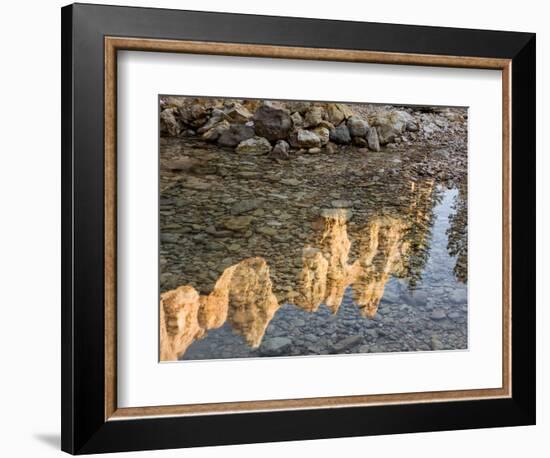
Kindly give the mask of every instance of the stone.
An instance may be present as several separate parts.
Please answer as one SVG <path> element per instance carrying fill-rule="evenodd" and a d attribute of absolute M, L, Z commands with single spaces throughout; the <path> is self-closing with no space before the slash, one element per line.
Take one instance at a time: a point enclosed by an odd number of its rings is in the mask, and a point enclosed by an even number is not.
<path fill-rule="evenodd" d="M 336 153 L 337 149 L 336 145 L 334 143 L 330 142 L 325 147 L 327 153 L 332 154 Z"/>
<path fill-rule="evenodd" d="M 188 176 L 185 181 L 181 182 L 181 186 L 188 189 L 199 190 L 207 190 L 212 188 L 213 184 L 211 181 L 202 179 L 198 177 L 192 176 Z"/>
<path fill-rule="evenodd" d="M 467 302 L 467 294 L 465 290 L 459 289 L 454 289 L 449 293 L 449 297 L 450 301 L 456 304 L 465 303 Z"/>
<path fill-rule="evenodd" d="M 320 126 L 319 126 L 312 130 L 319 138 L 321 143 L 321 146 L 326 146 L 329 142 L 330 136 L 330 132 L 328 128 Z"/>
<path fill-rule="evenodd" d="M 290 145 L 284 140 L 278 140 L 274 147 L 273 148 L 270 154 L 270 156 L 276 159 L 289 159 L 290 147 Z"/>
<path fill-rule="evenodd" d="M 292 129 L 293 123 L 288 111 L 273 104 L 265 101 L 256 111 L 253 118 L 256 134 L 269 140 L 273 140 L 286 139 Z"/>
<path fill-rule="evenodd" d="M 292 346 L 292 340 L 286 337 L 272 337 L 274 338 L 265 339 L 262 343 L 259 349 L 261 355 L 266 356 L 280 356 L 289 352 Z"/>
<path fill-rule="evenodd" d="M 341 103 L 337 103 L 336 105 L 337 107 L 342 113 L 344 115 L 344 119 L 347 119 L 354 115 L 354 113 L 350 106 L 347 104 Z"/>
<path fill-rule="evenodd" d="M 370 127 L 367 134 L 367 140 L 369 149 L 373 151 L 379 152 L 380 150 L 380 144 L 378 136 L 377 129 L 374 127 Z"/>
<path fill-rule="evenodd" d="M 202 134 L 202 139 L 209 142 L 215 142 L 220 136 L 224 132 L 230 128 L 230 124 L 225 120 L 223 120 Z"/>
<path fill-rule="evenodd" d="M 299 112 L 294 112 L 291 116 L 292 121 L 295 128 L 299 128 L 302 127 L 304 122 L 303 118 Z"/>
<path fill-rule="evenodd" d="M 174 243 L 178 241 L 179 240 L 179 236 L 178 234 L 168 233 L 161 233 L 160 236 L 160 240 L 161 242 L 170 243 Z"/>
<path fill-rule="evenodd" d="M 437 335 L 432 335 L 430 341 L 430 348 L 435 351 L 443 349 L 443 344 Z"/>
<path fill-rule="evenodd" d="M 238 145 L 243 141 L 247 140 L 255 136 L 255 131 L 253 127 L 242 124 L 231 124 L 228 129 L 226 129 L 222 132 L 216 142 L 221 146 L 234 147 Z"/>
<path fill-rule="evenodd" d="M 372 115 L 370 119 L 371 125 L 376 126 L 380 144 L 384 145 L 394 141 L 396 137 L 400 136 L 405 130 L 409 122 L 414 122 L 414 118 L 408 112 L 397 110 L 391 111 L 382 111 Z"/>
<path fill-rule="evenodd" d="M 326 109 L 326 113 L 327 121 L 328 121 L 334 125 L 339 125 L 345 118 L 344 113 L 339 109 L 338 104 L 330 103 L 328 103 Z"/>
<path fill-rule="evenodd" d="M 356 137 L 364 137 L 367 133 L 369 126 L 368 121 L 364 120 L 357 116 L 351 116 L 347 121 L 347 125 L 350 132 L 351 136 Z"/>
<path fill-rule="evenodd" d="M 226 120 L 226 116 L 224 112 L 218 109 L 214 109 L 210 118 L 205 124 L 198 129 L 197 130 L 197 134 L 202 134 L 213 127 L 220 122 L 224 120 Z"/>
<path fill-rule="evenodd" d="M 257 231 L 258 232 L 260 233 L 271 237 L 277 235 L 278 231 L 273 227 L 264 226 L 258 228 Z"/>
<path fill-rule="evenodd" d="M 352 202 L 347 200 L 335 200 L 331 201 L 331 206 L 335 208 L 349 208 L 352 206 Z"/>
<path fill-rule="evenodd" d="M 297 112 L 301 115 L 304 115 L 308 110 L 311 106 L 311 102 L 301 101 L 290 101 L 286 103 L 286 105 L 291 112 Z"/>
<path fill-rule="evenodd" d="M 339 353 L 357 345 L 362 341 L 362 335 L 354 335 L 345 338 L 334 344 L 333 344 L 331 348 L 334 353 Z"/>
<path fill-rule="evenodd" d="M 288 178 L 290 179 L 281 179 L 280 182 L 285 185 L 293 186 L 297 186 L 301 184 L 301 181 L 297 179 L 293 178 Z"/>
<path fill-rule="evenodd" d="M 237 202 L 231 207 L 230 212 L 233 215 L 238 215 L 249 212 L 255 210 L 261 206 L 262 202 L 260 199 L 251 199 L 247 200 L 241 200 Z"/>
<path fill-rule="evenodd" d="M 247 108 L 238 103 L 234 103 L 233 105 L 225 110 L 225 114 L 228 119 L 235 123 L 243 124 L 250 120 L 253 116 Z"/>
<path fill-rule="evenodd" d="M 363 137 L 353 137 L 352 140 L 354 145 L 360 147 L 360 148 L 364 148 L 368 146 L 368 144 L 367 140 Z"/>
<path fill-rule="evenodd" d="M 351 141 L 351 136 L 348 127 L 343 123 L 342 123 L 330 131 L 330 135 L 329 137 L 332 142 L 339 144 L 349 144 Z"/>
<path fill-rule="evenodd" d="M 239 143 L 236 149 L 236 153 L 244 153 L 260 155 L 265 154 L 270 152 L 272 148 L 270 143 L 266 138 L 260 137 L 255 136 Z"/>
<path fill-rule="evenodd" d="M 161 97 L 160 103 L 161 107 L 166 108 L 171 107 L 180 108 L 184 104 L 186 99 L 184 97 L 170 96 L 163 97 L 165 96 Z"/>
<path fill-rule="evenodd" d="M 178 112 L 177 108 L 168 108 L 161 111 L 160 117 L 160 127 L 161 135 L 170 136 L 176 136 L 180 133 L 181 127 L 176 117 L 177 112 Z"/>
<path fill-rule="evenodd" d="M 335 128 L 335 125 L 328 121 L 324 119 L 318 124 L 317 128 L 318 127 L 324 127 L 328 129 L 330 132 L 330 130 Z"/>
<path fill-rule="evenodd" d="M 196 100 L 192 103 L 183 105 L 184 106 L 179 107 L 178 112 L 180 117 L 184 123 L 194 128 L 198 128 L 206 123 L 208 119 L 208 109 L 204 103 L 200 100 Z"/>
<path fill-rule="evenodd" d="M 444 310 L 442 309 L 436 309 L 430 314 L 430 318 L 437 321 L 442 320 L 446 318 L 446 314 Z"/>
<path fill-rule="evenodd" d="M 223 224 L 226 229 L 233 231 L 245 231 L 249 227 L 253 220 L 253 216 L 234 216 L 236 217 L 231 217 L 225 220 Z"/>
<path fill-rule="evenodd" d="M 306 112 L 304 120 L 304 127 L 308 128 L 309 127 L 315 127 L 319 125 L 323 119 L 324 111 L 321 107 L 315 106 L 312 107 Z"/>
<path fill-rule="evenodd" d="M 307 150 L 309 154 L 318 154 L 322 151 L 321 148 L 317 147 L 312 147 L 314 148 L 310 148 Z"/>
<path fill-rule="evenodd" d="M 297 147 L 306 148 L 310 148 L 317 147 L 321 146 L 321 140 L 318 135 L 314 132 L 305 129 L 301 129 L 296 132 L 295 141 Z"/>

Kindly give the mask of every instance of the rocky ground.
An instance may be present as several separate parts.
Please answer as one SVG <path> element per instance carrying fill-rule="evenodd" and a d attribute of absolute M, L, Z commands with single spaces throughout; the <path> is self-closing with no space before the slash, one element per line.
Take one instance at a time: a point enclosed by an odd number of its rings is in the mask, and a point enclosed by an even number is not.
<path fill-rule="evenodd" d="M 160 250 L 161 292 L 166 295 L 183 285 L 191 286 L 199 298 L 192 315 L 183 303 L 164 307 L 169 338 L 180 358 L 189 359 L 445 349 L 459 349 L 467 347 L 466 261 L 467 257 L 466 220 L 467 110 L 445 109 L 329 104 L 273 103 L 165 98 L 161 100 Z M 258 307 L 258 298 L 243 300 L 234 297 L 237 290 L 247 294 L 247 285 L 228 286 L 228 300 L 216 312 L 216 326 L 210 325 L 203 299 L 221 291 L 219 280 L 230 267 L 252 257 L 264 260 L 268 270 L 269 313 L 260 307 L 254 314 L 254 324 L 237 320 L 232 302 L 243 308 Z"/>

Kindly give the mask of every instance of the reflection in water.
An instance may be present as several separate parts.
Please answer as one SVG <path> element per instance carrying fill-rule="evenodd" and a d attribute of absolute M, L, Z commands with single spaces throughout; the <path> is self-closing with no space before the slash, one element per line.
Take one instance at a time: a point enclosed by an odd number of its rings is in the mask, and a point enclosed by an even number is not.
<path fill-rule="evenodd" d="M 303 247 L 299 273 L 279 288 L 287 291 L 280 302 L 274 294 L 269 265 L 263 257 L 247 258 L 225 269 L 209 294 L 201 294 L 190 284 L 162 293 L 160 306 L 161 332 L 161 360 L 174 360 L 182 356 L 193 342 L 204 337 L 209 330 L 219 328 L 226 323 L 254 349 L 260 345 L 267 327 L 282 303 L 291 304 L 307 312 L 316 312 L 323 303 L 335 315 L 340 308 L 347 289 L 351 288 L 355 305 L 363 316 L 373 319 L 376 315 L 386 285 L 391 277 L 409 279 L 409 288 L 413 289 L 420 278 L 426 262 L 433 208 L 439 198 L 432 179 L 410 183 L 407 209 L 401 216 L 388 214 L 372 215 L 364 225 L 354 230 L 353 242 L 348 235 L 348 226 L 353 217 L 352 208 L 339 208 L 321 209 L 317 234 Z"/>
<path fill-rule="evenodd" d="M 460 186 L 453 206 L 454 213 L 449 216 L 450 226 L 447 230 L 448 242 L 448 251 L 451 256 L 456 257 L 456 263 L 454 269 L 454 274 L 461 282 L 466 283 L 468 274 L 467 267 L 467 214 L 468 210 L 467 205 L 467 185 Z"/>

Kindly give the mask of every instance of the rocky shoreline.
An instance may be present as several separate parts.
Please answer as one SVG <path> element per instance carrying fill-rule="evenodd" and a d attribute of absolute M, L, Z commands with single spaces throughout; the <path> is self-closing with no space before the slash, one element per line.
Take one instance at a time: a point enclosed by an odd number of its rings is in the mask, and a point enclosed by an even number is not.
<path fill-rule="evenodd" d="M 167 96 L 161 97 L 160 132 L 162 137 L 197 138 L 224 148 L 233 148 L 237 153 L 252 154 L 269 154 L 276 159 L 290 159 L 293 155 L 306 153 L 315 154 L 325 150 L 331 154 L 350 144 L 356 146 L 364 152 L 396 149 L 418 145 L 425 147 L 439 147 L 443 146 L 464 147 L 467 141 L 465 129 L 467 118 L 466 108 L 432 107 L 401 107 L 366 104 L 245 100 L 205 98 L 191 98 Z"/>

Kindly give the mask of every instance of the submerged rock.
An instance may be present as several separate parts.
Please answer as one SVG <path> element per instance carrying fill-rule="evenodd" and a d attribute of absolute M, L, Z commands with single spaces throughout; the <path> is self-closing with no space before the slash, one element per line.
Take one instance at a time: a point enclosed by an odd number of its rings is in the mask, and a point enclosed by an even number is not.
<path fill-rule="evenodd" d="M 249 216 L 236 216 L 226 219 L 224 222 L 224 227 L 232 231 L 242 231 L 246 230 L 253 220 L 253 217 Z"/>
<path fill-rule="evenodd" d="M 239 143 L 236 149 L 236 153 L 242 153 L 255 154 L 259 155 L 269 153 L 272 148 L 270 143 L 266 138 L 260 137 L 255 136 Z"/>
<path fill-rule="evenodd" d="M 430 318 L 437 321 L 445 319 L 447 315 L 443 309 L 436 309 L 431 313 Z"/>
<path fill-rule="evenodd" d="M 280 356 L 289 352 L 292 346 L 292 340 L 286 337 L 273 337 L 264 341 L 260 348 L 260 354 L 267 356 Z"/>
<path fill-rule="evenodd" d="M 362 342 L 363 338 L 361 335 L 354 335 L 346 338 L 332 345 L 331 349 L 335 353 L 340 353 L 346 350 L 358 345 Z"/>

